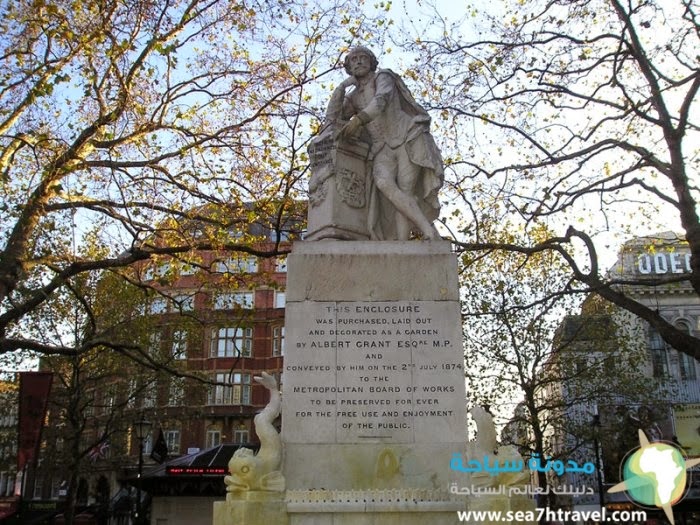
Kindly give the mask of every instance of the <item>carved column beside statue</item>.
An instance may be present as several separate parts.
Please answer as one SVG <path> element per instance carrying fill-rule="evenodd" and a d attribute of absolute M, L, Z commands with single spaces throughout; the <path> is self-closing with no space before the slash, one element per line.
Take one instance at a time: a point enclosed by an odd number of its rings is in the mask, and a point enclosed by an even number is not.
<path fill-rule="evenodd" d="M 367 224 L 370 182 L 368 175 L 367 160 L 370 148 L 367 143 L 353 140 L 336 140 L 335 135 L 335 126 L 329 126 L 310 143 L 309 150 L 312 174 L 309 184 L 308 240 L 318 240 L 328 238 L 348 240 L 369 240 Z"/>

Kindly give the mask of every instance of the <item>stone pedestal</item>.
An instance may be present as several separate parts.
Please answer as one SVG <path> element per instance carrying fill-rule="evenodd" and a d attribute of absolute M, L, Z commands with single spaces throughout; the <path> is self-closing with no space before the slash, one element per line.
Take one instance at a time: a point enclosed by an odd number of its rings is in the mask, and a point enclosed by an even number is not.
<path fill-rule="evenodd" d="M 349 242 L 327 241 L 296 243 L 288 260 L 285 368 L 283 378 L 283 416 L 282 436 L 285 452 L 283 471 L 288 487 L 288 509 L 292 525 L 408 523 L 437 524 L 458 523 L 456 510 L 466 508 L 466 501 L 451 500 L 447 490 L 454 473 L 449 470 L 452 454 L 466 450 L 466 407 L 456 258 L 447 242 Z"/>
<path fill-rule="evenodd" d="M 312 176 L 309 182 L 310 194 L 309 203 L 307 240 L 327 239 L 363 240 L 370 239 L 367 224 L 370 184 L 367 168 L 367 159 L 369 151 L 369 145 L 362 142 L 338 142 L 333 137 L 333 130 L 329 129 L 314 140 L 309 148 Z"/>
<path fill-rule="evenodd" d="M 449 500 L 444 491 L 414 490 L 396 490 L 336 491 L 287 491 L 287 509 L 291 525 L 420 525 L 427 523 L 444 524 L 458 523 L 456 511 L 465 510 L 464 501 Z"/>
<path fill-rule="evenodd" d="M 286 504 L 283 498 L 283 493 L 277 493 L 253 491 L 241 493 L 235 498 L 228 496 L 226 502 L 214 502 L 213 519 L 214 525 L 287 525 L 289 521 L 286 508 Z"/>

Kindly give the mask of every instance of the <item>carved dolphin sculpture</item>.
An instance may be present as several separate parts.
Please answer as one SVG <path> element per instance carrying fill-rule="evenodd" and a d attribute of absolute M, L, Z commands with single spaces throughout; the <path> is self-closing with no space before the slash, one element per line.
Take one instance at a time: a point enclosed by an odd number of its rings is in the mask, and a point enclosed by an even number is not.
<path fill-rule="evenodd" d="M 254 380 L 267 388 L 270 392 L 270 400 L 267 406 L 254 418 L 255 430 L 260 440 L 261 446 L 256 456 L 251 449 L 241 448 L 236 451 L 228 464 L 230 475 L 225 477 L 224 481 L 227 487 L 227 492 L 232 493 L 252 490 L 282 492 L 285 488 L 285 481 L 279 469 L 282 456 L 282 448 L 281 437 L 272 423 L 280 415 L 281 403 L 281 398 L 275 378 L 263 371 L 261 376 L 255 376 Z"/>

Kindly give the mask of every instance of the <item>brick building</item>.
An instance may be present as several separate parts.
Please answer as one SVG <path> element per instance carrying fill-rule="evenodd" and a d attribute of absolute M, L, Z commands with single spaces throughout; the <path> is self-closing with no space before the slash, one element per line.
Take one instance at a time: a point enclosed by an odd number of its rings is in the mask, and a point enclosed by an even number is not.
<path fill-rule="evenodd" d="M 108 351 L 95 356 L 87 369 L 85 362 L 45 361 L 41 366 L 64 378 L 55 382 L 39 467 L 28 479 L 24 500 L 53 503 L 47 512 L 33 514 L 36 523 L 61 522 L 62 502 L 67 496 L 70 459 L 79 454 L 76 523 L 132 524 L 137 492 L 140 486 L 142 508 L 147 515 L 152 507 L 151 497 L 169 496 L 222 499 L 224 492 L 222 467 L 238 446 L 258 447 L 252 419 L 268 402 L 268 392 L 252 380 L 262 370 L 276 376 L 281 386 L 284 349 L 284 318 L 286 266 L 285 256 L 257 256 L 285 250 L 300 233 L 302 221 L 291 217 L 282 227 L 248 224 L 245 242 L 252 238 L 250 254 L 243 251 L 205 250 L 155 258 L 131 268 L 131 289 L 127 293 L 104 280 L 98 293 L 107 298 L 100 312 L 122 327 L 116 338 L 132 339 L 141 361 L 158 365 L 154 371 Z M 67 406 L 74 406 L 77 399 L 82 405 L 79 415 L 85 423 L 71 435 Z M 168 449 L 162 465 L 150 457 L 161 435 Z M 169 464 L 185 467 L 215 456 L 218 468 L 169 468 Z M 148 422 L 141 440 L 137 431 L 141 421 Z M 139 456 L 142 449 L 142 478 L 138 478 Z M 75 384 L 67 379 L 80 375 L 83 383 Z"/>
<path fill-rule="evenodd" d="M 17 381 L 9 379 L 0 380 L 0 523 L 4 518 L 13 514 L 17 508 L 18 498 L 16 494 L 17 460 L 17 437 L 18 415 L 18 385 Z"/>

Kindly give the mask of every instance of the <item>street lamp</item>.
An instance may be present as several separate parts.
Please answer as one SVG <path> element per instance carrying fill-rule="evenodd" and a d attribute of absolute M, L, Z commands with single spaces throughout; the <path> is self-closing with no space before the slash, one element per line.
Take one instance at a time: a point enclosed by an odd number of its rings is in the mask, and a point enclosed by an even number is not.
<path fill-rule="evenodd" d="M 135 525 L 139 525 L 146 522 L 144 521 L 142 513 L 142 500 L 141 496 L 142 482 L 144 440 L 147 436 L 150 430 L 151 422 L 145 419 L 145 416 L 142 414 L 140 419 L 134 424 L 135 435 L 139 442 L 138 472 L 137 477 L 137 489 L 136 510 L 134 518 Z"/>
<path fill-rule="evenodd" d="M 601 472 L 601 463 L 599 445 L 599 440 L 601 425 L 599 414 L 594 414 L 593 417 L 592 425 L 594 429 L 594 433 L 593 437 L 596 466 L 596 473 L 598 489 L 599 504 L 601 508 L 601 513 L 605 505 Z"/>

